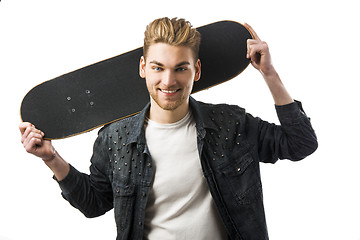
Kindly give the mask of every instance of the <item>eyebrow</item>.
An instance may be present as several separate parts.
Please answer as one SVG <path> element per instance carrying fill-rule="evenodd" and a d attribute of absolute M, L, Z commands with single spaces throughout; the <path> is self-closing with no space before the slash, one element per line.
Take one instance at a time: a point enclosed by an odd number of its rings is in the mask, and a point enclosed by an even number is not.
<path fill-rule="evenodd" d="M 187 61 L 184 61 L 179 63 L 174 67 L 179 67 L 185 65 L 189 65 L 191 64 Z M 162 63 L 155 60 L 154 60 L 149 63 L 155 64 L 159 66 L 162 66 L 163 68 L 164 64 L 162 64 Z"/>

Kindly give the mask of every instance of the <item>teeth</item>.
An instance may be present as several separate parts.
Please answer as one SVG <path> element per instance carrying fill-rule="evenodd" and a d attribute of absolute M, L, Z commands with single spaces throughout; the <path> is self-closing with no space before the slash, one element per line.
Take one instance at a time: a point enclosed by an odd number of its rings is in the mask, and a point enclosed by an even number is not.
<path fill-rule="evenodd" d="M 160 90 L 165 93 L 174 93 L 178 90 L 162 90 L 164 89 Z"/>

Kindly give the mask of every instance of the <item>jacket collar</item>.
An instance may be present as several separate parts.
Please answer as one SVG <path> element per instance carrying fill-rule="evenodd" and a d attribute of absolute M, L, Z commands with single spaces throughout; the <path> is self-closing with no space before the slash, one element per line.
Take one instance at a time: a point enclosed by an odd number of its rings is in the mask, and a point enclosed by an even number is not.
<path fill-rule="evenodd" d="M 133 124 L 133 128 L 126 142 L 126 144 L 134 143 L 136 142 L 139 144 L 144 146 L 145 144 L 145 136 L 144 127 L 145 121 L 149 111 L 150 107 L 150 101 L 144 108 L 141 112 L 135 115 L 129 119 Z"/>
<path fill-rule="evenodd" d="M 198 135 L 202 140 L 205 137 L 206 131 L 205 129 L 209 128 L 212 129 L 216 129 L 216 127 L 213 120 L 204 121 L 204 117 L 209 115 L 209 111 L 208 107 L 205 107 L 204 104 L 197 101 L 192 97 L 190 95 L 189 99 L 190 109 L 192 110 L 196 123 L 196 127 Z M 146 118 L 150 109 L 150 101 L 140 113 L 132 117 L 130 117 L 129 121 L 133 122 L 134 126 L 133 130 L 131 132 L 127 141 L 127 144 L 134 143 L 136 142 L 141 145 L 145 145 L 145 135 L 144 126 Z"/>
<path fill-rule="evenodd" d="M 199 137 L 202 139 L 204 138 L 206 133 L 206 129 L 216 129 L 216 125 L 213 123 L 215 122 L 210 119 L 209 118 L 209 105 L 201 102 L 196 101 L 194 98 L 190 97 L 190 99 L 189 103 L 195 118 L 197 131 Z"/>

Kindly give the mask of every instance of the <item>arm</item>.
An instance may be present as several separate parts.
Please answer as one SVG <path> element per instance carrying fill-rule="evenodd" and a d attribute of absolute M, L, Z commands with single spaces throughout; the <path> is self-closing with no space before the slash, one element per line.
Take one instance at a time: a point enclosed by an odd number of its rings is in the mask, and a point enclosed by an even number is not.
<path fill-rule="evenodd" d="M 271 57 L 270 55 L 269 48 L 266 42 L 260 40 L 258 36 L 251 26 L 245 23 L 245 27 L 247 27 L 253 36 L 253 39 L 249 39 L 247 42 L 247 58 L 251 58 L 251 62 L 255 69 L 259 70 L 268 86 L 272 95 L 276 105 L 285 105 L 294 102 L 290 95 L 287 91 L 282 82 L 271 61 Z"/>
<path fill-rule="evenodd" d="M 30 123 L 25 122 L 20 124 L 19 128 L 22 136 L 21 141 L 26 151 L 38 157 L 43 159 L 44 163 L 53 171 L 55 178 L 58 182 L 62 191 L 62 196 L 73 206 L 81 211 L 86 217 L 95 217 L 103 214 L 112 208 L 112 191 L 111 184 L 107 175 L 106 162 L 107 157 L 101 149 L 100 138 L 98 138 L 94 146 L 94 153 L 92 159 L 92 164 L 90 168 L 91 174 L 89 175 L 82 173 L 78 171 L 64 160 L 55 150 L 52 145 L 51 141 L 43 139 L 44 133 L 36 128 Z"/>
<path fill-rule="evenodd" d="M 294 161 L 300 160 L 313 153 L 317 149 L 318 145 L 317 138 L 309 119 L 305 113 L 300 102 L 297 101 L 286 105 L 276 106 L 277 114 L 281 124 L 281 126 L 269 123 L 258 118 L 255 118 L 248 113 L 246 117 L 247 129 L 248 130 L 247 135 L 249 136 L 250 142 L 257 146 L 257 153 L 261 162 L 274 163 L 279 159 L 288 159 Z"/>
<path fill-rule="evenodd" d="M 113 208 L 113 195 L 112 186 L 109 177 L 110 163 L 107 147 L 105 150 L 104 139 L 100 133 L 94 144 L 93 153 L 91 160 L 90 175 L 77 171 L 74 167 L 70 166 L 70 171 L 67 177 L 61 181 L 58 181 L 60 187 L 62 191 L 62 196 L 74 207 L 81 211 L 85 216 L 90 218 L 100 216 Z"/>
<path fill-rule="evenodd" d="M 271 57 L 267 43 L 261 40 L 251 26 L 245 24 L 254 38 L 247 41 L 247 58 L 250 58 L 252 64 L 255 69 L 259 70 L 268 86 L 275 103 L 277 112 L 281 125 L 279 126 L 263 121 L 259 118 L 254 118 L 248 114 L 248 124 L 253 125 L 250 129 L 256 130 L 250 134 L 252 136 L 258 136 L 253 141 L 258 144 L 258 150 L 260 161 L 274 163 L 279 159 L 301 160 L 315 151 L 318 146 L 316 135 L 311 125 L 310 120 L 306 115 L 303 110 L 300 102 L 295 102 L 287 91 L 282 82 L 271 61 Z"/>

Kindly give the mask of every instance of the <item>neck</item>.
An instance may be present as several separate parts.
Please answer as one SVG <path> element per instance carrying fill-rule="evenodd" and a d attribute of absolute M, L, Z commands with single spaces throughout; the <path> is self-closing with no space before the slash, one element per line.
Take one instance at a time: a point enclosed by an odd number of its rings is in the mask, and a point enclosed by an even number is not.
<path fill-rule="evenodd" d="M 149 114 L 149 119 L 158 123 L 163 124 L 175 123 L 185 117 L 189 110 L 189 101 L 184 102 L 184 104 L 180 105 L 180 106 L 173 110 L 166 110 L 160 107 L 155 101 L 151 100 L 151 104 Z"/>

